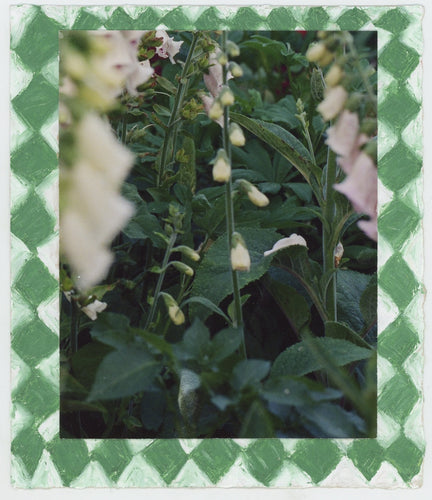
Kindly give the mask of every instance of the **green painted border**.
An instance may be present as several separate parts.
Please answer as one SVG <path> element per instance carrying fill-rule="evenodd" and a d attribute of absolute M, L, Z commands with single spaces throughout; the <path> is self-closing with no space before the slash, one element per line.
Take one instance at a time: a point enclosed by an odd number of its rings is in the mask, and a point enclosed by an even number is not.
<path fill-rule="evenodd" d="M 221 486 L 226 487 L 255 486 L 286 487 L 323 486 L 420 487 L 424 445 L 422 420 L 423 312 L 421 202 L 422 174 L 421 68 L 421 7 L 200 7 L 118 7 L 32 6 L 11 7 L 11 113 L 12 339 L 12 485 L 25 488 L 62 486 L 81 487 Z M 379 47 L 379 332 L 379 361 L 378 438 L 351 440 L 320 439 L 298 440 L 60 440 L 58 434 L 59 399 L 58 308 L 57 155 L 58 29 L 151 29 L 159 26 L 174 29 L 377 30 Z"/>

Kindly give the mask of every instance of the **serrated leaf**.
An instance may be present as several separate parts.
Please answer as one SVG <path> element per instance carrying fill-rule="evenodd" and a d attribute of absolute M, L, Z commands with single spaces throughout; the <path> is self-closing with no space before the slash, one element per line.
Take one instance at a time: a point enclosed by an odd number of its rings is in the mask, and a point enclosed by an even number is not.
<path fill-rule="evenodd" d="M 105 400 L 121 398 L 135 394 L 146 389 L 152 382 L 161 369 L 160 364 L 144 349 L 138 349 L 137 346 L 130 346 L 112 352 L 105 357 L 97 370 L 96 377 L 87 401 Z"/>
<path fill-rule="evenodd" d="M 220 236 L 205 254 L 200 265 L 197 269 L 192 289 L 192 296 L 200 296 L 211 300 L 214 304 L 218 304 L 226 297 L 232 293 L 232 284 L 230 258 L 228 250 L 227 235 Z M 264 256 L 264 251 L 272 247 L 280 236 L 272 229 L 260 229 L 248 227 L 236 229 L 242 235 L 247 245 L 251 260 L 251 267 L 249 272 L 238 272 L 240 289 L 249 283 L 258 279 L 266 272 L 272 259 Z M 195 316 L 199 315 L 203 320 L 208 317 L 208 311 L 201 306 L 190 307 L 190 315 Z"/>
<path fill-rule="evenodd" d="M 300 376 L 325 368 L 324 364 L 315 357 L 308 347 L 306 342 L 302 341 L 293 345 L 281 353 L 276 359 L 272 367 L 271 373 L 272 377 L 287 375 Z M 370 349 L 360 347 L 346 340 L 320 337 L 311 339 L 309 342 L 314 343 L 317 348 L 321 351 L 327 352 L 334 362 L 336 366 L 343 366 L 352 362 L 370 358 L 374 352 Z"/>
<path fill-rule="evenodd" d="M 236 390 L 240 390 L 248 386 L 254 386 L 262 380 L 269 373 L 271 364 L 268 360 L 248 359 L 239 362 L 235 367 L 233 371 L 231 383 L 232 387 Z"/>

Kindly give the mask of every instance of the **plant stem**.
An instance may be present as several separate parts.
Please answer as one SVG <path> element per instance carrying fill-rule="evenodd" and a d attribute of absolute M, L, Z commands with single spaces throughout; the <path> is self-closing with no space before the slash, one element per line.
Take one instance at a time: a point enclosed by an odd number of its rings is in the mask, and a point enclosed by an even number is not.
<path fill-rule="evenodd" d="M 247 358 L 244 333 L 242 310 L 238 272 L 232 269 L 231 262 L 230 264 L 233 288 L 233 294 L 235 310 L 235 318 L 234 325 L 240 330 L 242 342 L 241 343 L 241 351 L 245 359 Z M 231 175 L 229 180 L 226 184 L 226 216 L 228 243 L 228 255 L 230 255 L 232 242 L 232 235 L 235 230 L 234 211 L 232 196 L 232 179 Z M 229 107 L 225 105 L 224 109 L 223 146 L 231 165 L 231 147 L 229 137 Z M 222 51 L 226 53 L 227 32 L 223 30 L 222 37 Z M 223 85 L 227 85 L 227 67 L 223 64 Z"/>
<path fill-rule="evenodd" d="M 334 251 L 333 238 L 335 219 L 335 208 L 334 191 L 333 186 L 336 181 L 336 155 L 329 147 L 326 168 L 326 174 L 324 190 L 324 201 L 323 214 L 324 218 L 323 231 L 323 273 L 326 274 L 334 269 Z M 332 275 L 325 297 L 325 302 L 328 316 L 330 320 L 337 321 L 336 279 L 336 275 Z"/>
<path fill-rule="evenodd" d="M 171 236 L 165 252 L 165 253 L 161 268 L 163 271 L 159 275 L 155 290 L 153 301 L 144 327 L 145 331 L 149 326 L 153 320 L 154 315 L 157 307 L 157 304 L 160 293 L 165 275 L 167 266 L 171 251 L 174 246 L 177 237 L 177 233 L 174 231 Z"/>
<path fill-rule="evenodd" d="M 179 128 L 175 126 L 175 122 L 177 121 L 179 113 L 183 105 L 184 98 L 188 84 L 188 74 L 191 63 L 193 53 L 195 49 L 199 36 L 199 32 L 195 32 L 191 44 L 182 72 L 170 117 L 169 119 L 162 149 L 160 163 L 158 171 L 157 186 L 158 188 L 160 186 L 168 163 L 168 153 L 171 142 L 174 145 L 176 141 L 176 136 Z M 174 153 L 174 148 L 172 148 L 170 162 Z"/>

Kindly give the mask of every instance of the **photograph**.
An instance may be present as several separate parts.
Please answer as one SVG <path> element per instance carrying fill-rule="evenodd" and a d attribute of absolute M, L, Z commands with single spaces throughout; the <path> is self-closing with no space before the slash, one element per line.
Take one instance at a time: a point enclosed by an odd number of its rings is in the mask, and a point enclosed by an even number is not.
<path fill-rule="evenodd" d="M 59 169 L 61 315 L 60 319 L 61 437 L 74 438 L 333 438 L 376 437 L 377 249 L 377 42 L 375 31 L 73 31 L 60 31 Z"/>

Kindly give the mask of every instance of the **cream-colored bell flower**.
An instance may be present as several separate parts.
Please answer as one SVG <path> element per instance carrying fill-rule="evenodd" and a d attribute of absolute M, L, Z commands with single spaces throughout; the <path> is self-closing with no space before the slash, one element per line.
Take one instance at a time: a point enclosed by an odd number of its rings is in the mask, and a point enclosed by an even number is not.
<path fill-rule="evenodd" d="M 241 147 L 245 145 L 246 140 L 243 132 L 241 128 L 235 123 L 231 123 L 229 127 L 229 138 L 231 143 L 235 146 Z"/>
<path fill-rule="evenodd" d="M 268 205 L 269 204 L 269 200 L 265 194 L 258 190 L 255 186 L 251 185 L 251 187 L 247 193 L 249 200 L 255 205 L 259 207 L 264 207 Z"/>
<path fill-rule="evenodd" d="M 238 271 L 250 271 L 251 262 L 249 253 L 243 238 L 238 232 L 234 232 L 232 236 L 231 251 L 231 265 L 233 270 Z"/>
<path fill-rule="evenodd" d="M 161 46 L 156 47 L 156 52 L 159 57 L 164 58 L 169 58 L 171 63 L 175 64 L 174 56 L 180 51 L 180 48 L 184 41 L 175 42 L 173 37 L 169 37 L 166 31 L 158 30 L 155 35 L 156 38 L 162 38 L 163 42 Z"/>
<path fill-rule="evenodd" d="M 303 246 L 307 248 L 307 244 L 305 239 L 301 236 L 294 233 L 287 237 L 283 238 L 277 241 L 272 248 L 272 249 L 264 252 L 264 256 L 267 256 L 277 252 L 278 251 L 291 246 L 298 245 Z"/>
<path fill-rule="evenodd" d="M 219 99 L 222 105 L 225 106 L 231 106 L 235 103 L 234 95 L 228 86 L 223 86 L 221 90 L 219 95 Z"/>
<path fill-rule="evenodd" d="M 338 85 L 338 86 L 331 88 L 326 89 L 325 94 L 325 98 L 317 107 L 317 109 L 320 113 L 325 121 L 329 121 L 336 117 L 343 109 L 346 101 L 349 95 L 342 85 Z"/>
<path fill-rule="evenodd" d="M 230 178 L 231 174 L 231 167 L 227 156 L 224 150 L 220 149 L 215 159 L 212 172 L 214 181 L 224 183 L 228 182 Z"/>
<path fill-rule="evenodd" d="M 97 314 L 105 310 L 107 306 L 107 302 L 102 302 L 98 300 L 95 300 L 95 301 L 87 305 L 82 307 L 81 310 L 93 321 L 97 319 Z"/>

